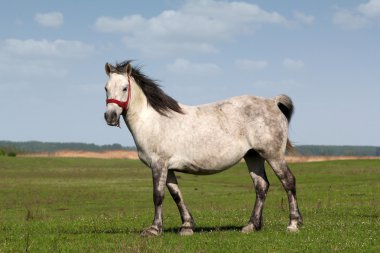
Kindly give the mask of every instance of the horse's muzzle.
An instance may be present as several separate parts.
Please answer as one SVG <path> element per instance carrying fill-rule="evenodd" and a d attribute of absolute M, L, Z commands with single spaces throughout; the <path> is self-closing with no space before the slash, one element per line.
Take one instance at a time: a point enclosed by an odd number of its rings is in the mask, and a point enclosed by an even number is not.
<path fill-rule="evenodd" d="M 105 119 L 108 125 L 113 126 L 119 126 L 119 117 L 115 111 L 106 111 L 104 114 Z"/>

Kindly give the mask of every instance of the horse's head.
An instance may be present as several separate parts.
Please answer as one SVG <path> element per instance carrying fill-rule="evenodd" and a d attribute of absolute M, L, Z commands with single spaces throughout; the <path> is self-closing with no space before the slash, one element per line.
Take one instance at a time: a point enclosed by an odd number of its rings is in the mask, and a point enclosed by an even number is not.
<path fill-rule="evenodd" d="M 117 68 L 106 62 L 105 69 L 106 73 L 109 78 L 107 82 L 105 87 L 107 100 L 106 99 L 107 106 L 107 110 L 104 115 L 106 121 L 108 125 L 113 126 L 119 126 L 119 121 L 120 115 L 124 113 L 128 108 L 130 100 L 131 93 L 130 86 L 130 76 L 132 71 L 132 67 L 129 63 L 122 69 Z"/>

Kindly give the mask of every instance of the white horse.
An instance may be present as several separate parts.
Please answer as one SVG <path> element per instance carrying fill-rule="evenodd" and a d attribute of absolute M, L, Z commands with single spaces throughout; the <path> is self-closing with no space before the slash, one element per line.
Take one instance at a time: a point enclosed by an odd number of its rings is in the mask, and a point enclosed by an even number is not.
<path fill-rule="evenodd" d="M 235 97 L 219 102 L 198 106 L 188 106 L 180 104 L 172 98 L 165 94 L 153 80 L 141 73 L 140 69 L 131 66 L 131 61 L 126 61 L 115 66 L 107 63 L 105 69 L 109 79 L 105 87 L 107 95 L 107 110 L 104 117 L 109 126 L 119 126 L 119 119 L 122 115 L 134 139 L 138 151 L 139 159 L 152 169 L 153 183 L 153 197 L 155 209 L 153 224 L 142 232 L 143 236 L 161 235 L 163 229 L 162 212 L 162 206 L 166 185 L 178 207 L 182 221 L 180 235 L 192 235 L 194 228 L 194 220 L 185 204 L 176 179 L 175 172 L 181 172 L 201 175 L 214 174 L 229 168 L 244 158 L 246 162 L 256 190 L 256 199 L 251 217 L 248 223 L 241 231 L 245 233 L 260 229 L 262 225 L 262 211 L 269 185 L 264 166 L 265 159 L 268 162 L 280 180 L 288 196 L 290 215 L 290 221 L 287 229 L 292 232 L 298 231 L 298 227 L 303 221 L 297 205 L 296 195 L 295 178 L 289 169 L 284 158 L 286 148 L 292 148 L 288 138 L 288 126 L 293 110 L 292 100 L 287 95 L 282 95 L 269 99 L 252 96 L 245 96 Z"/>

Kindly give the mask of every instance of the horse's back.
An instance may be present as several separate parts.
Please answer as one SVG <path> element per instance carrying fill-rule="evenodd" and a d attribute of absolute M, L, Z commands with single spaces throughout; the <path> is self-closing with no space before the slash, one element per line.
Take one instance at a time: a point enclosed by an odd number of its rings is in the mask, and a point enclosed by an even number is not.
<path fill-rule="evenodd" d="M 178 123 L 174 124 L 181 128 L 177 130 L 175 126 L 171 131 L 180 132 L 184 135 L 178 135 L 173 144 L 173 155 L 171 159 L 172 167 L 180 171 L 198 174 L 211 174 L 228 168 L 240 161 L 250 149 L 254 149 L 264 156 L 273 154 L 277 155 L 284 152 L 287 136 L 287 124 L 285 116 L 283 115 L 273 99 L 269 99 L 251 96 L 240 96 L 209 104 L 198 106 L 183 106 L 185 114 L 181 115 Z"/>

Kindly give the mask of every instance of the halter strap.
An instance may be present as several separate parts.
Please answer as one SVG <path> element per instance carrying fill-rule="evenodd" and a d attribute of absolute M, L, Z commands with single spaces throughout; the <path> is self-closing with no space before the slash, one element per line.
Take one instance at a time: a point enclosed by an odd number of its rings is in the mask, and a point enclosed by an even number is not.
<path fill-rule="evenodd" d="M 128 91 L 127 100 L 124 102 L 121 101 L 116 99 L 106 99 L 106 104 L 113 103 L 117 104 L 120 107 L 124 110 L 127 111 L 129 107 L 130 100 L 131 94 L 131 85 L 130 78 L 128 75 Z"/>

